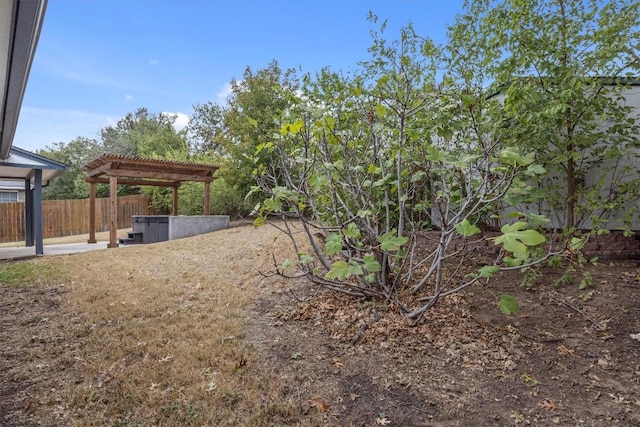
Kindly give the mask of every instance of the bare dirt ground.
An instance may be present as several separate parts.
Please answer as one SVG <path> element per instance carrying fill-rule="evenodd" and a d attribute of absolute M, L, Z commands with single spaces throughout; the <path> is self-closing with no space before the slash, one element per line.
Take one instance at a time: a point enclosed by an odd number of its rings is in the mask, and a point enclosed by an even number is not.
<path fill-rule="evenodd" d="M 257 274 L 270 268 L 272 255 L 285 256 L 284 241 L 267 228 L 242 227 L 195 238 L 115 251 L 118 259 L 90 253 L 30 262 L 36 274 L 25 282 L 0 285 L 0 424 L 6 426 L 53 425 L 172 425 L 489 426 L 529 425 L 594 426 L 640 426 L 640 270 L 636 261 L 607 261 L 588 267 L 595 279 L 586 302 L 578 298 L 577 285 L 554 285 L 562 270 L 546 269 L 535 287 L 524 289 L 515 274 L 498 276 L 492 283 L 446 299 L 426 314 L 419 325 L 411 328 L 395 309 L 378 301 L 356 300 L 318 290 L 304 281 L 289 281 Z M 496 306 L 496 297 L 505 291 L 520 300 L 521 312 L 505 317 Z M 138 263 L 134 270 L 119 262 Z M 131 324 L 144 325 L 144 330 L 132 328 Z M 125 355 L 113 352 L 122 347 Z"/>

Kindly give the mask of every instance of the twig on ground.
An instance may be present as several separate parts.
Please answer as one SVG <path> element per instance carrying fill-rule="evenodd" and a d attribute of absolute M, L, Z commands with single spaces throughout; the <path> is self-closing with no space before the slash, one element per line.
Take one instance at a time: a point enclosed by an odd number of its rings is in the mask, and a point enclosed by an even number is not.
<path fill-rule="evenodd" d="M 551 293 L 551 297 L 555 299 L 559 302 L 568 307 L 572 309 L 589 321 L 595 326 L 598 331 L 603 332 L 604 330 L 599 322 L 588 315 L 582 310 L 562 297 Z"/>

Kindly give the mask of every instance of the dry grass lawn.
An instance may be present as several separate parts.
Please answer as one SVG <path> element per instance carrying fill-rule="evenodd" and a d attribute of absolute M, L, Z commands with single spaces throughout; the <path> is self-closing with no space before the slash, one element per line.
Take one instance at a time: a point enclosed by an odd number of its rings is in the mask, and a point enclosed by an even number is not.
<path fill-rule="evenodd" d="M 269 425 L 301 416 L 302 404 L 280 394 L 280 386 L 254 358 L 243 337 L 243 327 L 247 321 L 246 308 L 260 288 L 263 278 L 258 272 L 271 269 L 272 255 L 287 256 L 288 242 L 270 226 L 257 230 L 244 226 L 187 239 L 65 256 L 41 258 L 8 266 L 10 287 L 6 288 L 20 294 L 27 287 L 40 296 L 21 307 L 14 323 L 4 330 L 8 360 L 7 378 L 16 381 L 29 379 L 27 388 L 3 408 L 5 425 L 114 425 L 126 426 L 157 425 Z"/>
<path fill-rule="evenodd" d="M 352 299 L 317 290 L 302 279 L 289 281 L 259 274 L 273 269 L 272 259 L 294 258 L 287 238 L 272 227 L 241 226 L 181 240 L 0 264 L 0 425 L 8 427 L 39 426 L 406 426 L 498 426 L 521 425 L 640 426 L 640 266 L 635 261 L 607 261 L 588 268 L 594 283 L 583 291 L 576 284 L 557 285 L 562 269 L 544 268 L 536 285 L 522 288 L 519 275 L 508 271 L 489 283 L 443 299 L 413 329 L 395 308 L 381 301 Z M 513 294 L 523 305 L 518 315 L 504 316 L 495 304 L 502 292 Z"/>

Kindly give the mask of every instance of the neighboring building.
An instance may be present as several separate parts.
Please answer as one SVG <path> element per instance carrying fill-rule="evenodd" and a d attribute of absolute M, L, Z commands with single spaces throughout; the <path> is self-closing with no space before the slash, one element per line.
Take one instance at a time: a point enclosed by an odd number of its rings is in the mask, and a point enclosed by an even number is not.
<path fill-rule="evenodd" d="M 3 181 L 0 181 L 0 203 L 7 203 L 24 202 L 25 198 L 24 184 L 14 181 L 7 180 Z"/>
<path fill-rule="evenodd" d="M 600 196 L 604 201 L 617 196 L 617 185 L 626 183 L 638 178 L 638 171 L 640 167 L 640 143 L 632 154 L 624 158 L 613 158 L 602 161 L 599 166 L 588 169 L 578 184 L 583 188 L 600 188 Z M 602 209 L 597 209 L 592 213 L 601 218 L 603 222 L 599 224 L 599 227 L 613 230 L 629 228 L 636 231 L 640 230 L 640 205 L 636 199 L 626 201 L 624 207 L 617 212 L 613 212 L 603 205 Z M 640 126 L 640 78 L 619 77 L 621 78 L 596 78 L 606 86 L 622 86 L 619 103 L 629 108 L 628 117 Z M 520 210 L 541 213 L 551 220 L 550 226 L 554 228 L 564 228 L 566 220 L 564 210 L 551 207 L 545 199 L 533 205 L 522 206 Z M 594 225 L 593 221 L 586 215 L 576 217 L 576 226 L 583 229 L 592 229 Z M 562 178 L 559 174 L 551 172 L 546 177 L 560 186 L 560 192 L 564 187 L 564 183 Z M 626 225 L 619 221 L 618 217 L 633 210 L 637 212 Z M 611 139 L 603 139 L 600 146 L 617 143 Z M 503 87 L 493 96 L 501 99 Z M 608 125 L 603 123 L 601 129 L 606 130 Z M 635 136 L 640 140 L 640 134 Z M 627 124 L 628 128 L 633 126 Z M 588 153 L 585 158 L 589 158 Z"/>

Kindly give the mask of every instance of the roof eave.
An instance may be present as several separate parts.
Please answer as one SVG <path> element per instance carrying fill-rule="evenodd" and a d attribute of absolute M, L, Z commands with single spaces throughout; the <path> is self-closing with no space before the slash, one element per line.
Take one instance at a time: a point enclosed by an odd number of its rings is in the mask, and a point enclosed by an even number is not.
<path fill-rule="evenodd" d="M 7 58 L 0 58 L 0 61 L 6 61 L 6 74 L 4 87 L 0 88 L 5 92 L 0 105 L 0 161 L 9 157 L 18 121 L 20 109 L 25 91 L 28 77 L 34 57 L 44 18 L 47 0 L 0 0 L 4 2 L 13 2 L 11 27 L 8 39 L 2 38 L 0 43 L 6 44 Z"/>

